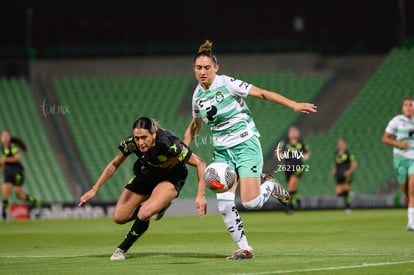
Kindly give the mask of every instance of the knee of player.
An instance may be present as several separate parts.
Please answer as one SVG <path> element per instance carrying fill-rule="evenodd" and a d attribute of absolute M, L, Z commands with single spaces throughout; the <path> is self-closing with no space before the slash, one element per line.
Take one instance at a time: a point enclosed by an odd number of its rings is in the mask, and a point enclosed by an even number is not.
<path fill-rule="evenodd" d="M 128 220 L 128 218 L 124 215 L 121 213 L 119 213 L 115 211 L 113 215 L 113 221 L 117 224 L 123 224 L 127 222 Z"/>
<path fill-rule="evenodd" d="M 17 199 L 22 200 L 26 200 L 27 199 L 27 195 L 23 194 L 16 193 L 16 195 Z"/>
<path fill-rule="evenodd" d="M 152 208 L 153 207 L 147 206 L 144 204 L 140 209 L 138 213 L 138 218 L 143 221 L 149 220 L 155 213 Z"/>
<path fill-rule="evenodd" d="M 256 198 L 246 202 L 242 202 L 242 204 L 246 209 L 250 209 L 250 210 L 254 209 L 258 209 L 261 208 L 263 204 L 262 197 L 260 195 L 256 197 Z"/>

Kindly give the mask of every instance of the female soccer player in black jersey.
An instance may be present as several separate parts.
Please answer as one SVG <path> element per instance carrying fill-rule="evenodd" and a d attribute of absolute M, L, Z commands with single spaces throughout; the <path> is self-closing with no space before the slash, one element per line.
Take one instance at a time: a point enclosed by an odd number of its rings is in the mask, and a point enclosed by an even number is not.
<path fill-rule="evenodd" d="M 24 192 L 24 168 L 21 163 L 21 158 L 19 150 L 27 151 L 27 145 L 19 138 L 13 137 L 8 130 L 3 130 L 1 134 L 1 149 L 0 166 L 2 166 L 4 170 L 4 181 L 2 185 L 2 219 L 6 221 L 9 207 L 9 199 L 11 191 L 14 189 L 17 198 L 20 200 L 26 201 L 34 206 L 40 207 L 40 201 L 34 197 Z"/>
<path fill-rule="evenodd" d="M 334 153 L 334 163 L 331 171 L 331 175 L 335 177 L 336 181 L 336 185 L 335 192 L 338 197 L 343 197 L 346 211 L 350 213 L 351 203 L 351 185 L 353 177 L 354 172 L 357 167 L 357 162 L 354 155 L 348 150 L 346 142 L 344 138 L 339 138 L 337 142 L 337 148 Z"/>
<path fill-rule="evenodd" d="M 287 138 L 279 143 L 277 148 L 275 151 L 275 157 L 283 159 L 283 164 L 279 170 L 284 171 L 288 187 L 288 191 L 291 197 L 291 200 L 289 206 L 288 213 L 292 215 L 294 207 L 300 208 L 300 199 L 298 186 L 300 181 L 303 174 L 307 169 L 307 167 L 304 163 L 304 161 L 308 160 L 311 155 L 311 151 L 309 146 L 301 137 L 300 130 L 295 126 L 291 126 L 288 131 Z"/>
<path fill-rule="evenodd" d="M 205 183 L 203 177 L 205 166 L 204 162 L 197 156 L 179 139 L 170 131 L 159 127 L 151 118 L 141 117 L 134 122 L 131 136 L 122 141 L 119 146 L 120 151 L 104 170 L 94 186 L 80 198 L 80 206 L 92 198 L 103 184 L 110 178 L 129 155 L 134 153 L 138 158 L 133 167 L 134 175 L 125 187 L 117 203 L 113 218 L 116 223 L 121 224 L 134 220 L 134 223 L 124 240 L 113 253 L 111 260 L 125 260 L 125 255 L 127 251 L 140 236 L 148 229 L 150 218 L 157 214 L 156 220 L 161 218 L 173 199 L 177 197 L 185 182 L 188 173 L 186 163 L 196 167 L 199 181 L 196 203 L 200 216 L 204 216 L 206 212 L 205 191 Z M 173 164 L 168 160 L 174 158 Z"/>

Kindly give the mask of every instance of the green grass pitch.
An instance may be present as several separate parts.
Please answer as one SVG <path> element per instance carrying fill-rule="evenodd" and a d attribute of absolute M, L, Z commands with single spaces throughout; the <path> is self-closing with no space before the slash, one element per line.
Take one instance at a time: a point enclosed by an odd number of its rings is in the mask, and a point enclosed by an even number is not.
<path fill-rule="evenodd" d="M 224 257 L 236 249 L 219 215 L 209 215 L 202 219 L 196 216 L 166 216 L 160 221 L 152 221 L 149 230 L 130 250 L 126 261 L 112 262 L 108 259 L 131 225 L 116 225 L 109 219 L 95 219 L 32 221 L 16 221 L 0 224 L 0 274 L 181 274 L 248 274 L 252 275 L 269 274 L 414 274 L 414 232 L 406 232 L 406 209 L 382 209 L 380 210 L 355 210 L 349 214 L 339 211 L 305 211 L 289 216 L 281 212 L 242 212 L 242 216 L 249 241 L 255 251 L 255 258 L 250 260 L 234 261 L 226 261 Z"/>

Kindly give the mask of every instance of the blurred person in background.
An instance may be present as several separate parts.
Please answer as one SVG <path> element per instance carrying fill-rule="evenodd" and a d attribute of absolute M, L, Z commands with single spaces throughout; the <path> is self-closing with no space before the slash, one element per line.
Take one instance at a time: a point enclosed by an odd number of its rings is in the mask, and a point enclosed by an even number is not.
<path fill-rule="evenodd" d="M 352 196 L 351 185 L 353 178 L 353 174 L 357 167 L 357 162 L 354 154 L 351 153 L 347 147 L 347 141 L 343 138 L 339 138 L 337 141 L 337 147 L 334 153 L 334 161 L 333 166 L 331 171 L 331 175 L 335 177 L 336 183 L 335 192 L 338 197 L 342 197 L 344 201 L 345 211 L 350 213 L 351 209 L 351 204 Z"/>
<path fill-rule="evenodd" d="M 31 195 L 24 193 L 24 168 L 21 162 L 20 150 L 26 152 L 28 148 L 24 141 L 17 137 L 13 137 L 9 131 L 3 130 L 1 134 L 1 149 L 0 166 L 2 166 L 4 175 L 4 181 L 2 185 L 2 217 L 4 222 L 8 217 L 10 195 L 13 189 L 18 199 L 29 203 L 32 207 L 36 207 L 40 208 L 41 206 L 40 200 Z"/>
<path fill-rule="evenodd" d="M 300 130 L 295 126 L 291 126 L 288 131 L 287 137 L 279 143 L 274 153 L 276 158 L 284 161 L 279 170 L 284 171 L 286 179 L 288 191 L 291 197 L 291 200 L 289 204 L 288 214 L 292 214 L 294 209 L 298 209 L 301 207 L 301 203 L 298 186 L 302 176 L 303 176 L 305 169 L 304 161 L 308 160 L 311 155 L 310 147 L 301 137 Z"/>
<path fill-rule="evenodd" d="M 382 142 L 385 144 L 393 147 L 393 162 L 398 182 L 400 183 L 401 189 L 405 195 L 407 206 L 408 204 L 408 218 L 407 231 L 414 231 L 414 113 L 413 98 L 404 98 L 401 107 L 402 114 L 396 115 L 389 121 L 382 138 Z"/>

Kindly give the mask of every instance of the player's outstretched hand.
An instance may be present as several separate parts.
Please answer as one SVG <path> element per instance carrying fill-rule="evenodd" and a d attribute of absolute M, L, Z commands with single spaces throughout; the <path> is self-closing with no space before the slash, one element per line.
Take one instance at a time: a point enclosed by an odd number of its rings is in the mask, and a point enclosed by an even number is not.
<path fill-rule="evenodd" d="M 310 113 L 317 112 L 317 106 L 315 104 L 311 103 L 296 103 L 293 109 L 296 112 L 304 114 L 308 114 Z"/>
<path fill-rule="evenodd" d="M 95 196 L 97 191 L 94 189 L 90 189 L 90 190 L 86 192 L 86 193 L 82 195 L 80 199 L 79 206 L 81 206 L 87 202 L 88 201 Z"/>
<path fill-rule="evenodd" d="M 197 196 L 195 201 L 197 210 L 199 211 L 199 215 L 200 217 L 204 217 L 206 215 L 207 211 L 207 204 L 204 196 Z"/>

